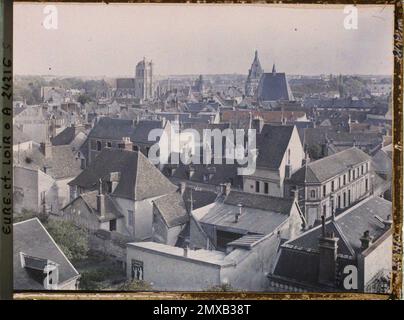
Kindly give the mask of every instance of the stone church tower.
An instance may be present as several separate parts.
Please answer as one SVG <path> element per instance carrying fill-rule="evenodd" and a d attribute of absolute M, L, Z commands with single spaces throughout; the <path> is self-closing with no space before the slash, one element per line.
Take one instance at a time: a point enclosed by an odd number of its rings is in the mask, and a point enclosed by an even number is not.
<path fill-rule="evenodd" d="M 136 66 L 135 77 L 135 96 L 142 100 L 152 100 L 154 92 L 153 89 L 153 65 L 152 61 L 147 61 L 144 57 L 143 60 L 139 62 Z"/>
<path fill-rule="evenodd" d="M 258 56 L 258 53 L 259 52 L 255 51 L 255 56 L 250 69 L 248 75 L 245 86 L 245 92 L 246 96 L 255 96 L 257 91 L 258 86 L 262 73 L 263 75 L 263 70 L 260 63 Z"/>

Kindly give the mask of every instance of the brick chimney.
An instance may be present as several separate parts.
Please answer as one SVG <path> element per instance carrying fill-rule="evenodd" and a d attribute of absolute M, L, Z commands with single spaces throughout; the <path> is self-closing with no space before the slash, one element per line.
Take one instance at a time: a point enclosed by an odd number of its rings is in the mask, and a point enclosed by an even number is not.
<path fill-rule="evenodd" d="M 335 286 L 336 282 L 336 270 L 337 260 L 338 238 L 332 233 L 326 234 L 325 225 L 325 218 L 326 217 L 322 216 L 322 232 L 318 242 L 319 256 L 319 267 L 318 282 L 321 284 L 331 286 Z"/>

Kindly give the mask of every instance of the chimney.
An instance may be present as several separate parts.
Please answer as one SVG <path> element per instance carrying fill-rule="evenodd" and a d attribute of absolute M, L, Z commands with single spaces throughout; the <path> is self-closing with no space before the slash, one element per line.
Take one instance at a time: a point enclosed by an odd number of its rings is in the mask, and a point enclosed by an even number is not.
<path fill-rule="evenodd" d="M 366 250 L 368 248 L 372 241 L 373 237 L 370 236 L 369 231 L 370 230 L 366 230 L 363 235 L 360 239 L 361 243 L 361 250 Z"/>
<path fill-rule="evenodd" d="M 264 121 L 262 117 L 258 116 L 252 120 L 252 129 L 255 129 L 256 131 L 256 133 L 261 133 L 262 129 L 264 125 Z"/>
<path fill-rule="evenodd" d="M 326 217 L 322 216 L 322 233 L 319 239 L 318 245 L 319 253 L 319 267 L 318 282 L 321 284 L 330 286 L 334 287 L 336 283 L 336 268 L 337 260 L 338 238 L 332 233 L 326 234 L 325 225 L 325 218 Z"/>
<path fill-rule="evenodd" d="M 130 139 L 130 137 L 123 137 L 122 139 L 122 143 L 120 145 L 121 148 L 125 150 L 132 151 L 133 149 L 133 144 Z"/>
<path fill-rule="evenodd" d="M 46 158 L 52 158 L 52 146 L 49 140 L 48 140 L 45 142 L 40 143 L 40 150 L 45 157 Z"/>
<path fill-rule="evenodd" d="M 240 203 L 237 205 L 239 209 L 238 210 L 235 214 L 235 221 L 233 222 L 238 223 L 239 217 L 241 216 L 242 212 L 243 205 Z"/>
<path fill-rule="evenodd" d="M 290 178 L 292 174 L 292 170 L 291 165 L 287 164 L 286 166 L 285 164 L 285 178 L 288 179 Z"/>
<path fill-rule="evenodd" d="M 189 240 L 185 240 L 184 245 L 184 250 L 183 255 L 184 257 L 188 257 L 189 253 Z"/>
<path fill-rule="evenodd" d="M 99 212 L 100 216 L 104 216 L 105 214 L 105 196 L 102 192 L 102 182 L 100 178 L 99 180 L 99 190 L 97 196 L 97 211 Z"/>
<path fill-rule="evenodd" d="M 220 186 L 220 191 L 222 195 L 226 196 L 230 193 L 231 189 L 231 184 L 229 183 L 221 183 Z"/>

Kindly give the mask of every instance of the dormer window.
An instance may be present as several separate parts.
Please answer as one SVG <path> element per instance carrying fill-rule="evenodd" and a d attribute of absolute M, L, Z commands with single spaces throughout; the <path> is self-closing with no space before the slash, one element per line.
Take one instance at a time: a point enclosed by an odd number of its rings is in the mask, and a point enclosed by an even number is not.
<path fill-rule="evenodd" d="M 96 144 L 96 149 L 97 151 L 101 151 L 102 147 L 101 141 L 97 141 Z"/>

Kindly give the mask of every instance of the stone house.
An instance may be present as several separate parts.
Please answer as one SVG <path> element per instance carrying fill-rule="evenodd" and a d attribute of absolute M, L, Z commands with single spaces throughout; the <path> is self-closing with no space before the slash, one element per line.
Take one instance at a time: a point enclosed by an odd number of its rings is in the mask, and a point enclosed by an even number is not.
<path fill-rule="evenodd" d="M 338 213 L 364 198 L 370 195 L 372 184 L 370 172 L 371 170 L 370 157 L 358 148 L 353 147 L 327 157 L 308 163 L 297 171 L 289 178 L 285 184 L 285 194 L 290 197 L 295 190 L 299 195 L 299 204 L 303 211 L 307 222 L 307 227 L 310 227 L 319 222 L 323 214 L 326 218 L 330 217 L 333 212 Z"/>
<path fill-rule="evenodd" d="M 151 239 L 152 235 L 153 207 L 153 201 L 161 197 L 175 192 L 178 188 L 174 185 L 140 152 L 118 148 L 104 148 L 101 152 L 82 173 L 69 183 L 70 189 L 71 202 L 63 211 L 65 215 L 76 215 L 79 213 L 73 211 L 75 207 L 75 199 L 83 195 L 85 198 L 91 196 L 94 204 L 94 196 L 99 198 L 102 196 L 116 206 L 116 210 L 120 214 L 116 218 L 116 226 L 114 222 L 110 222 L 110 230 L 112 225 L 112 230 L 120 233 L 133 239 L 140 240 Z M 81 225 L 88 223 L 73 217 L 72 220 L 77 221 Z M 95 210 L 92 214 L 98 219 L 99 210 Z M 99 195 L 88 193 L 96 190 L 101 190 Z M 80 199 L 79 203 L 83 203 Z"/>
<path fill-rule="evenodd" d="M 58 213 L 61 208 L 68 203 L 70 196 L 70 190 L 67 183 L 81 172 L 80 161 L 75 156 L 70 146 L 53 146 L 48 142 L 28 150 L 14 152 L 13 171 L 13 175 L 14 209 L 17 213 L 21 213 L 23 209 L 37 212 Z"/>
<path fill-rule="evenodd" d="M 292 174 L 302 166 L 304 158 L 304 150 L 297 130 L 295 126 L 284 125 L 280 126 L 272 125 L 264 125 L 261 119 L 255 119 L 253 127 L 257 129 L 257 136 L 256 140 L 258 152 L 256 160 L 256 168 L 253 174 L 243 176 L 243 191 L 250 193 L 278 197 L 284 197 L 284 181 L 292 176 Z"/>

